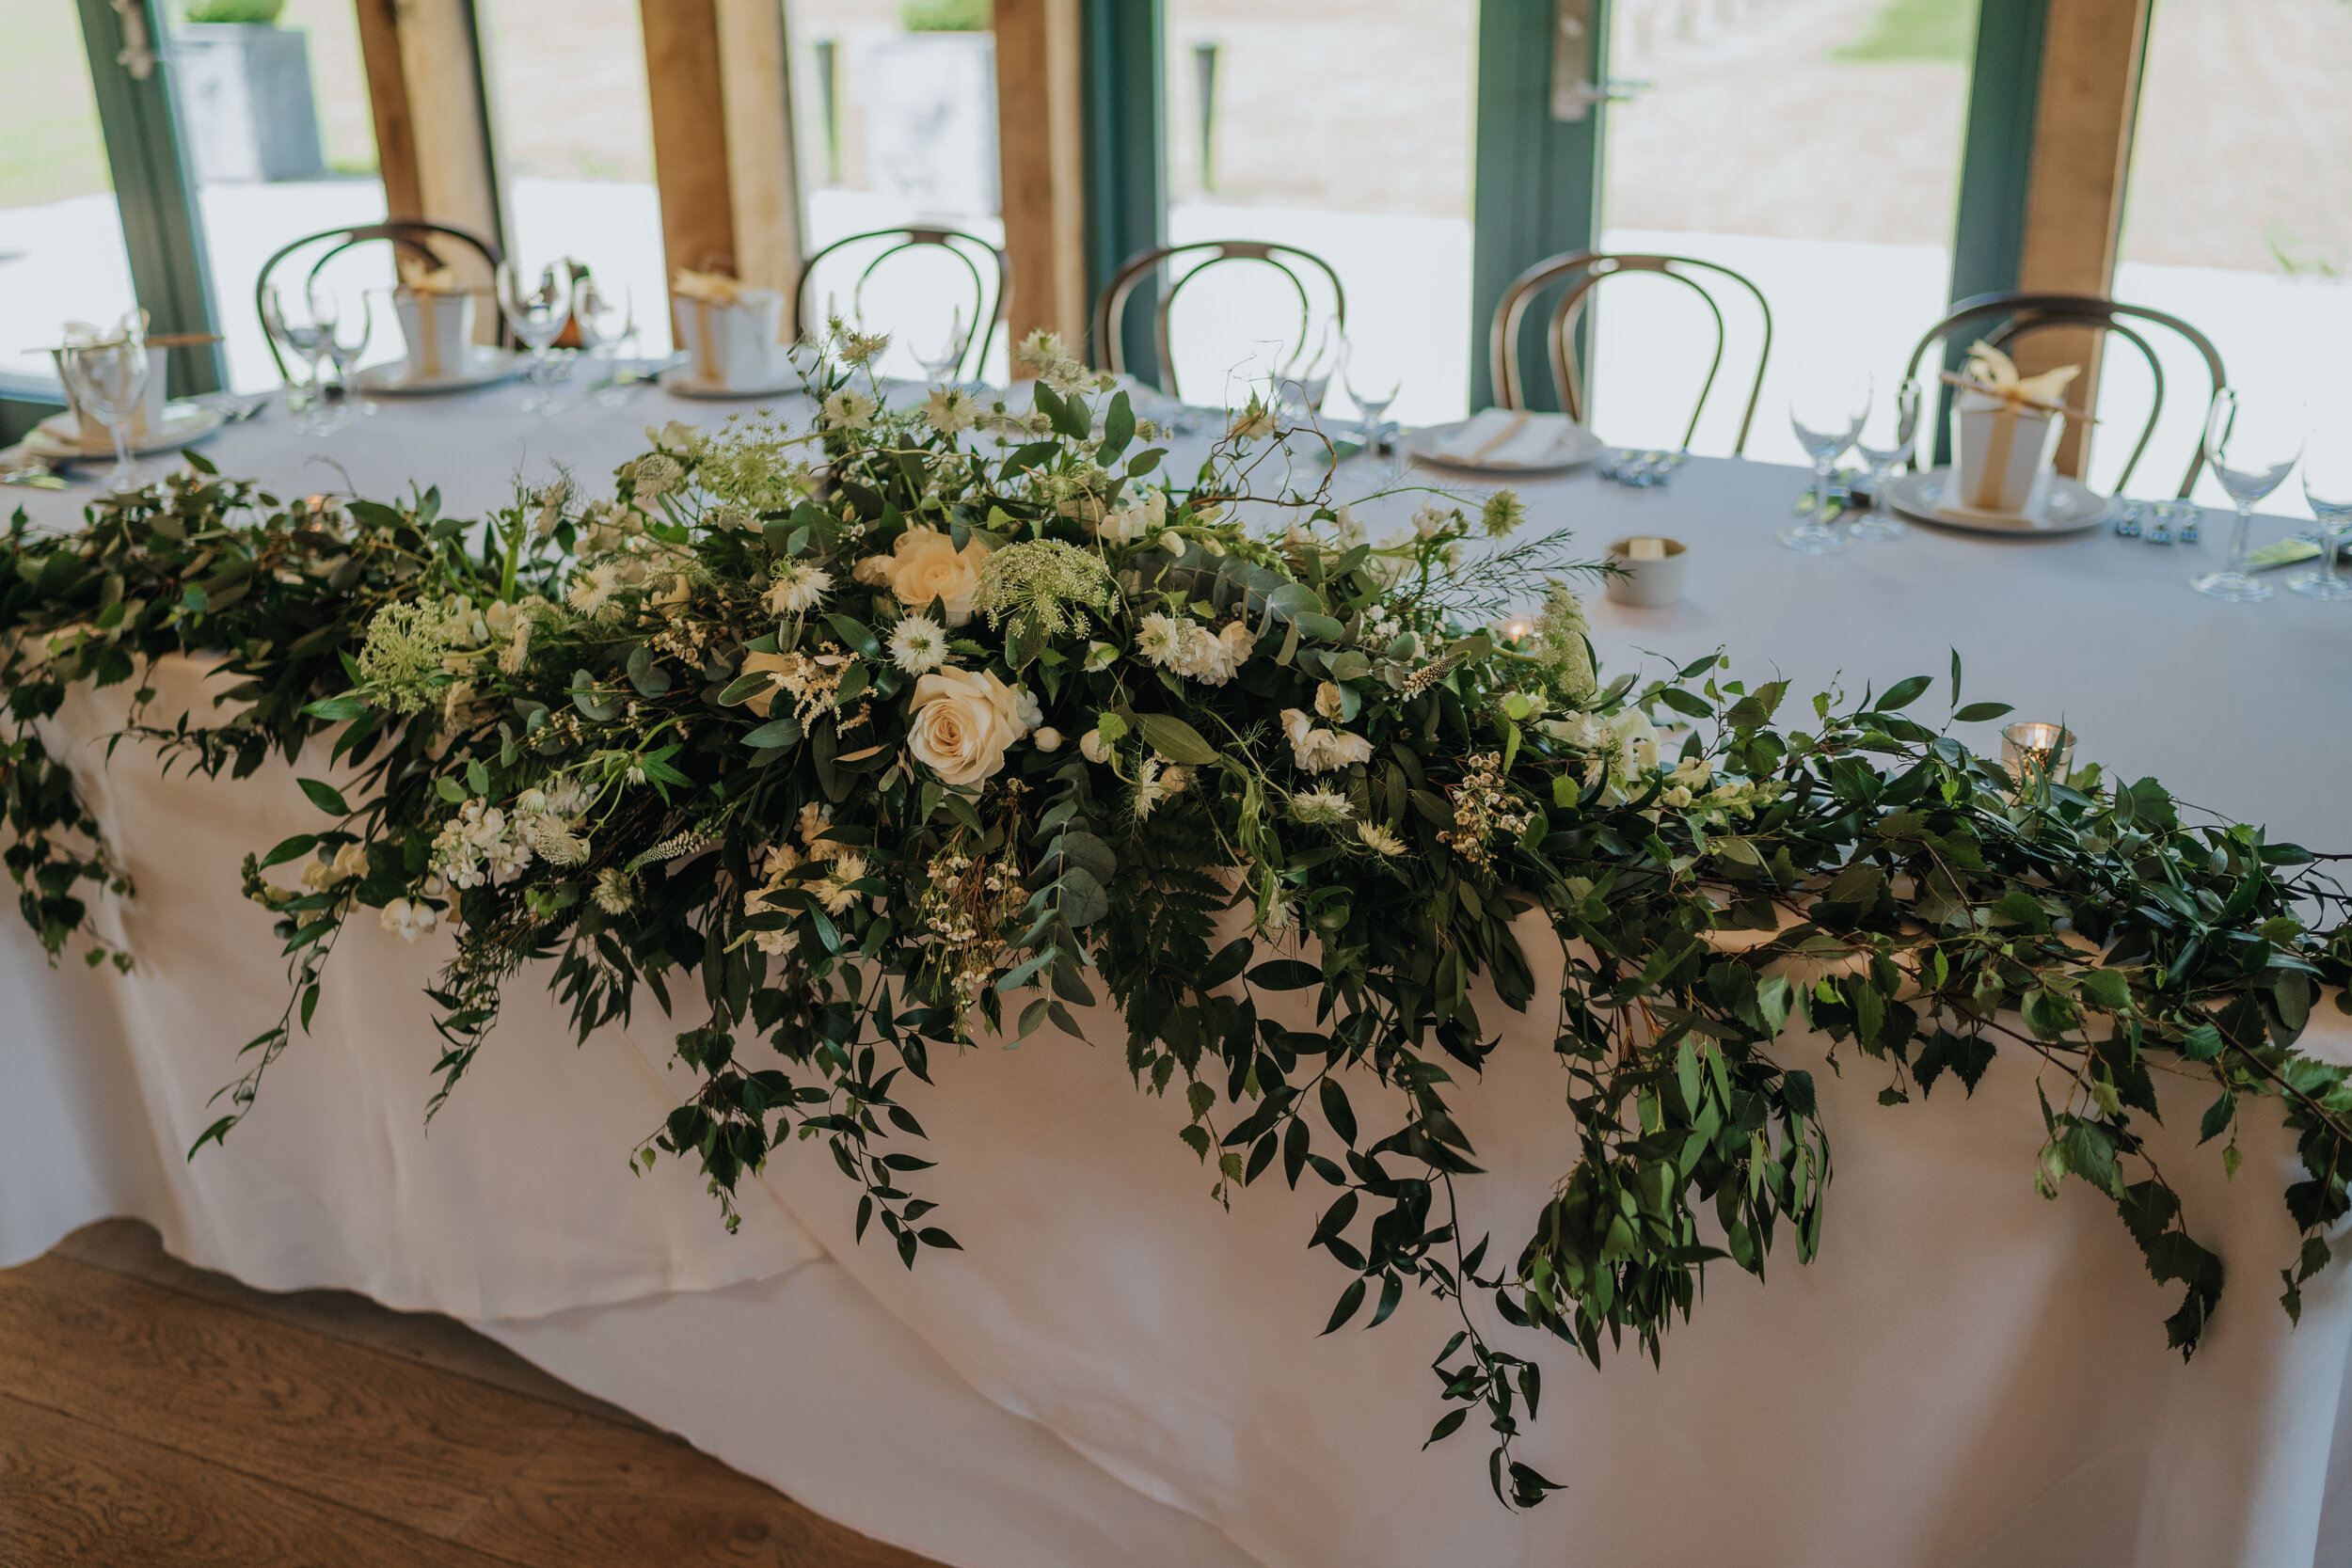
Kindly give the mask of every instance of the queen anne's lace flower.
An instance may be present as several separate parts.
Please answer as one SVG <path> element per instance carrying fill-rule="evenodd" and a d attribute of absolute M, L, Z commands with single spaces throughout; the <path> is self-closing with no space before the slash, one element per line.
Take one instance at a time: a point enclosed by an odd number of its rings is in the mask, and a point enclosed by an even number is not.
<path fill-rule="evenodd" d="M 989 556 L 980 576 L 976 601 L 993 629 L 1009 621 L 1042 627 L 1049 637 L 1073 634 L 1085 624 L 1079 611 L 1107 612 L 1113 590 L 1107 567 L 1090 552 L 1058 541 L 1040 540 L 1013 544 Z"/>
<path fill-rule="evenodd" d="M 387 605 L 372 618 L 358 659 L 362 678 L 383 694 L 383 699 L 400 714 L 418 712 L 439 699 L 432 678 L 444 673 L 446 657 L 465 629 L 456 617 L 437 603 L 420 601 Z"/>

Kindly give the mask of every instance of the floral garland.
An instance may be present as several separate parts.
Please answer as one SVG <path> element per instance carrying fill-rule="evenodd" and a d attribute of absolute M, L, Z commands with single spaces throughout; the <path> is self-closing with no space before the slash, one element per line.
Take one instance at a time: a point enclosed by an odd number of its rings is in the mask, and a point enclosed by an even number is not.
<path fill-rule="evenodd" d="M 1811 1258 L 1832 1164 L 1810 1075 L 1772 1054 L 1792 1021 L 1867 1055 L 1897 1103 L 1953 1077 L 1969 1092 L 2002 1046 L 2045 1063 L 2043 1191 L 2074 1175 L 2112 1198 L 2157 1279 L 2184 1288 L 2169 1338 L 2192 1352 L 2223 1285 L 2136 1129 L 2156 1107 L 2152 1069 L 2209 1078 L 2219 1091 L 2201 1130 L 2234 1172 L 2240 1101 L 2272 1099 L 2298 1136 L 2306 1177 L 2284 1195 L 2305 1242 L 2282 1272 L 2290 1314 L 2352 1200 L 2352 1082 L 2294 1048 L 2322 984 L 2345 981 L 2352 945 L 2316 857 L 2243 826 L 2190 826 L 2153 780 L 2013 779 L 1907 713 L 1931 688 L 1922 675 L 1785 725 L 1783 683 L 1745 687 L 1713 656 L 1656 681 L 1596 673 L 1562 535 L 1521 541 L 1518 498 L 1432 501 L 1378 545 L 1325 484 L 1301 492 L 1275 412 L 1253 401 L 1184 487 L 1126 401 L 1040 336 L 1021 350 L 1037 389 L 1026 409 L 943 388 L 914 409 L 887 409 L 869 367 L 881 341 L 842 333 L 814 368 L 815 427 L 737 420 L 717 436 L 667 425 L 601 499 L 564 482 L 474 525 L 440 515 L 437 498 L 284 506 L 201 463 L 142 494 L 96 502 L 83 531 L 39 537 L 17 514 L 0 582 L 10 739 L 0 770 L 24 912 L 54 955 L 87 932 L 83 883 L 130 890 L 42 727 L 73 684 L 121 685 L 167 654 L 217 656 L 239 683 L 209 722 L 151 721 L 142 689 L 124 733 L 211 773 L 326 754 L 358 782 L 301 781 L 326 824 L 247 859 L 244 893 L 274 913 L 294 984 L 202 1144 L 225 1138 L 316 1003 L 337 933 L 361 910 L 410 941 L 453 930 L 456 952 L 430 993 L 445 1041 L 437 1106 L 485 1043 L 507 979 L 541 962 L 582 1035 L 653 997 L 699 1085 L 635 1158 L 691 1157 L 723 1203 L 786 1137 L 823 1137 L 901 1259 L 955 1243 L 919 1183 L 898 1075 L 932 1080 L 935 1047 L 1080 1027 L 1069 1007 L 1114 1002 L 1137 1085 L 1182 1106 L 1180 1134 L 1231 1196 L 1271 1172 L 1329 1190 L 1311 1237 L 1349 1275 L 1328 1325 L 1387 1318 L 1412 1287 L 1453 1304 L 1461 1327 L 1437 1358 L 1445 1438 L 1484 1409 L 1497 1495 L 1531 1506 L 1556 1485 L 1510 1451 L 1539 1399 L 1539 1369 L 1483 1330 L 1472 1298 L 1592 1357 L 1629 1332 L 1654 1358 L 1711 1260 L 1759 1273 L 1784 1225 Z M 1555 1044 L 1579 1155 L 1519 1243 L 1498 1251 L 1456 1228 L 1454 1185 L 1477 1169 L 1447 1093 L 1497 1046 L 1470 982 L 1517 1010 L 1537 1002 L 1521 917 L 1548 921 L 1565 953 Z M 1401 1119 L 1367 1127 L 1348 1088 L 1370 1079 Z M 1954 657 L 1951 719 L 1976 722 L 2007 709 L 1961 700 Z"/>

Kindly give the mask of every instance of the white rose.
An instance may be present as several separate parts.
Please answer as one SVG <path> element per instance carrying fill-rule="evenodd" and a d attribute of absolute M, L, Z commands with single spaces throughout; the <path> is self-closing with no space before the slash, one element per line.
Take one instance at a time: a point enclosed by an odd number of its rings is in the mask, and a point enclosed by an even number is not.
<path fill-rule="evenodd" d="M 992 673 L 946 670 L 920 676 L 914 691 L 908 746 L 914 756 L 949 784 L 964 784 L 992 777 L 1003 768 L 1007 748 L 1021 736 L 1017 694 Z"/>
<path fill-rule="evenodd" d="M 912 529 L 899 537 L 890 557 L 870 557 L 859 562 L 854 573 L 860 580 L 885 582 L 901 603 L 916 610 L 937 599 L 944 604 L 949 625 L 960 626 L 970 620 L 989 550 L 975 538 L 958 551 L 948 535 L 933 529 Z"/>

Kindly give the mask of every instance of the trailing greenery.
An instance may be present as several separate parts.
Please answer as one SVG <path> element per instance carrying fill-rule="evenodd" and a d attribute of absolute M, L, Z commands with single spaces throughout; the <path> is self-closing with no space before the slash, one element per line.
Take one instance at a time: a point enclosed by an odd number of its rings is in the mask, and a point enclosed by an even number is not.
<path fill-rule="evenodd" d="M 203 467 L 92 507 L 80 532 L 40 536 L 18 515 L 0 564 L 0 668 L 12 729 L 0 771 L 24 913 L 54 954 L 87 941 L 92 894 L 130 892 L 46 727 L 72 687 L 132 687 L 128 739 L 209 774 L 293 762 L 322 823 L 247 860 L 244 891 L 274 918 L 294 985 L 199 1144 L 225 1139 L 316 1004 L 335 938 L 358 913 L 451 952 L 431 997 L 444 1039 L 437 1104 L 487 1043 L 507 981 L 536 965 L 584 1035 L 653 1002 L 697 1086 L 635 1158 L 691 1158 L 723 1204 L 786 1138 L 822 1138 L 898 1256 L 952 1245 L 953 1172 L 932 1177 L 901 1085 L 987 1069 L 966 1044 L 1084 1028 L 1072 1007 L 1116 1006 L 1135 1082 L 1165 1099 L 1223 1201 L 1270 1176 L 1323 1194 L 1311 1238 L 1345 1276 L 1329 1324 L 1384 1321 L 1414 1288 L 1453 1305 L 1432 1442 L 1484 1416 L 1497 1495 L 1528 1506 L 1555 1485 L 1511 1453 L 1541 1394 L 1537 1364 L 1486 1324 L 1544 1331 L 1597 1361 L 1629 1336 L 1654 1359 L 1712 1262 L 1761 1274 L 1777 1242 L 1814 1256 L 1833 1163 L 1809 1061 L 1786 1059 L 1790 1026 L 1820 1030 L 1894 1102 L 1973 1088 L 2002 1049 L 2034 1057 L 2042 1087 L 2043 1191 L 2074 1176 L 2106 1195 L 2178 1304 L 2166 1332 L 2189 1354 L 2221 1298 L 2222 1271 L 2142 1142 L 2159 1072 L 2210 1085 L 2201 1132 L 2232 1170 L 2248 1101 L 2296 1130 L 2306 1176 L 2283 1195 L 2305 1241 L 2282 1270 L 2290 1314 L 2346 1207 L 2352 1085 L 2295 1047 L 2324 984 L 2343 984 L 2352 945 L 2314 856 L 2246 826 L 2190 824 L 2154 780 L 2010 778 L 1947 732 L 2007 711 L 1921 677 L 1804 704 L 1710 656 L 1658 680 L 1595 673 L 1563 535 L 1526 541 L 1509 492 L 1473 510 L 1438 496 L 1379 544 L 1327 493 L 1298 494 L 1270 413 L 1246 407 L 1188 484 L 1170 485 L 1153 431 L 1044 337 L 1024 345 L 1035 406 L 1016 410 L 949 390 L 886 411 L 867 368 L 880 341 L 845 336 L 816 371 L 822 412 L 807 431 L 755 420 L 712 435 L 669 425 L 601 497 L 563 483 L 473 524 L 440 515 L 437 497 L 288 505 Z M 1575 1158 L 1519 1237 L 1463 1235 L 1455 1197 L 1480 1156 L 1454 1101 L 1499 1046 L 1499 1007 L 1549 1013 Z M 233 685 L 215 712 L 160 716 L 141 682 L 172 655 L 218 660 Z M 1539 996 L 1529 940 L 1556 942 L 1565 975 Z"/>
<path fill-rule="evenodd" d="M 192 24 L 215 24 L 276 25 L 284 10 L 285 0 L 189 0 L 183 20 Z"/>

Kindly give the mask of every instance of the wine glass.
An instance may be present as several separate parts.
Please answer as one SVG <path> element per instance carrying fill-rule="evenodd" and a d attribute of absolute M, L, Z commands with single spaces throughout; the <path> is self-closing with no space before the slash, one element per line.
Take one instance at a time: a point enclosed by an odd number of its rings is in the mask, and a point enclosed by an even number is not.
<path fill-rule="evenodd" d="M 337 428 L 349 421 L 355 412 L 365 417 L 375 413 L 375 405 L 365 397 L 355 373 L 358 361 L 367 347 L 373 332 L 373 306 L 368 291 L 361 290 L 359 296 L 362 309 L 356 334 L 348 331 L 349 320 L 332 301 L 323 309 L 315 288 L 309 293 L 312 322 L 323 324 L 323 354 L 334 366 L 342 403 L 330 420 L 321 406 L 322 429 Z"/>
<path fill-rule="evenodd" d="M 1340 347 L 1340 375 L 1349 397 L 1359 410 L 1361 451 L 1367 458 L 1376 460 L 1384 416 L 1401 391 L 1401 373 L 1392 362 L 1384 366 L 1364 352 L 1360 339 L 1343 338 Z"/>
<path fill-rule="evenodd" d="M 1857 382 L 1835 375 L 1821 375 L 1802 384 L 1790 403 L 1791 426 L 1800 444 L 1813 461 L 1815 472 L 1814 504 L 1811 515 L 1778 532 L 1782 545 L 1810 555 L 1845 549 L 1848 540 L 1824 523 L 1835 460 L 1851 447 L 1864 427 L 1872 401 L 1871 384 L 1866 377 Z"/>
<path fill-rule="evenodd" d="M 2236 508 L 2228 566 L 2192 578 L 2191 586 L 2201 593 L 2234 603 L 2269 599 L 2274 590 L 2244 570 L 2253 506 L 2277 489 L 2302 454 L 2302 425 L 2282 407 L 2267 407 L 2227 386 L 2214 399 L 2206 425 L 2204 451 L 2215 476 Z"/>
<path fill-rule="evenodd" d="M 610 291 L 591 275 L 580 279 L 574 290 L 573 317 L 579 325 L 582 342 L 599 370 L 591 379 L 596 403 L 607 407 L 619 407 L 628 401 L 629 388 L 619 380 L 618 358 L 622 350 L 637 334 L 632 296 L 626 284 Z"/>
<path fill-rule="evenodd" d="M 953 388 L 956 384 L 952 379 L 961 366 L 969 343 L 972 329 L 962 319 L 960 304 L 953 309 L 946 335 L 939 347 L 928 352 L 918 348 L 914 350 L 916 359 L 925 372 L 927 386 Z"/>
<path fill-rule="evenodd" d="M 549 348 L 572 316 L 574 278 L 568 261 L 542 268 L 535 283 L 526 282 L 526 275 L 511 261 L 501 263 L 496 277 L 499 302 L 512 333 L 532 356 L 528 375 L 530 388 L 520 406 L 524 412 L 553 415 L 566 404 L 555 392 L 550 385 Z"/>
<path fill-rule="evenodd" d="M 2352 451 L 2337 441 L 2324 440 L 2310 449 L 2304 460 L 2302 482 L 2303 491 L 2318 523 L 2324 553 L 2319 566 L 2291 578 L 2286 586 L 2296 592 L 2320 600 L 2352 599 L 2352 578 L 2346 578 L 2338 571 L 2338 552 L 2345 537 L 2352 532 Z"/>
<path fill-rule="evenodd" d="M 1331 355 L 1333 325 L 1328 322 L 1311 348 L 1303 338 L 1298 352 L 1273 376 L 1272 395 L 1287 421 L 1314 426 L 1332 376 Z"/>
<path fill-rule="evenodd" d="M 309 316 L 289 315 L 283 293 L 275 285 L 263 285 L 261 302 L 263 325 L 270 336 L 308 366 L 301 404 L 296 405 L 294 385 L 287 387 L 289 409 L 296 415 L 293 428 L 309 433 L 321 433 L 328 427 L 321 392 L 321 367 L 334 331 L 331 295 L 325 303 L 331 312 L 323 318 L 318 314 L 322 302 L 314 296 L 308 298 Z"/>
<path fill-rule="evenodd" d="M 1906 380 L 1889 410 L 1893 425 L 1875 429 L 1867 420 L 1852 449 L 1869 465 L 1871 510 L 1854 519 L 1849 531 L 1852 538 L 1890 540 L 1907 533 L 1907 527 L 1894 515 L 1886 495 L 1895 469 L 1911 459 L 1915 444 L 1922 389 L 1915 380 Z M 1873 438 L 1882 436 L 1889 444 L 1878 444 Z"/>
<path fill-rule="evenodd" d="M 142 333 L 127 331 L 109 341 L 69 344 L 60 353 L 61 371 L 78 406 L 105 428 L 113 443 L 117 462 L 104 483 L 111 492 L 128 492 L 137 487 L 127 433 L 137 411 L 143 404 L 151 367 Z"/>

